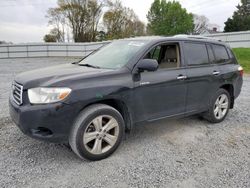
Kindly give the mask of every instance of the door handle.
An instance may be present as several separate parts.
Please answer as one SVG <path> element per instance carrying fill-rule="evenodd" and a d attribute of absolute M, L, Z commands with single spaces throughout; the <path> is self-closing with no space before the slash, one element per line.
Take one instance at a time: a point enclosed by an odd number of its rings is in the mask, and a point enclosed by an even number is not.
<path fill-rule="evenodd" d="M 221 73 L 219 71 L 215 71 L 214 70 L 213 75 L 219 75 Z"/>
<path fill-rule="evenodd" d="M 177 80 L 183 80 L 187 79 L 187 76 L 181 75 L 180 74 L 177 78 Z"/>

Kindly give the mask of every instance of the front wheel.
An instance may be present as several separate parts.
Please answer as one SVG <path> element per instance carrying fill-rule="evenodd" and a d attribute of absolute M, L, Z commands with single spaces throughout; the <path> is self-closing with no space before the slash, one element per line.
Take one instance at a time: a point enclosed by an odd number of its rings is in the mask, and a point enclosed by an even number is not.
<path fill-rule="evenodd" d="M 229 93 L 225 90 L 223 89 L 219 89 L 215 94 L 211 101 L 208 112 L 205 113 L 203 117 L 209 121 L 213 123 L 218 123 L 223 121 L 227 115 L 229 110 L 231 101 Z"/>
<path fill-rule="evenodd" d="M 91 160 L 100 160 L 105 158 L 109 156 L 116 150 L 120 143 L 122 139 L 124 131 L 124 121 L 120 113 L 115 109 L 107 105 L 101 104 L 96 104 L 98 105 L 93 105 L 89 107 L 82 111 L 75 122 L 70 135 L 69 139 L 69 143 L 73 151 L 81 158 L 85 158 Z"/>

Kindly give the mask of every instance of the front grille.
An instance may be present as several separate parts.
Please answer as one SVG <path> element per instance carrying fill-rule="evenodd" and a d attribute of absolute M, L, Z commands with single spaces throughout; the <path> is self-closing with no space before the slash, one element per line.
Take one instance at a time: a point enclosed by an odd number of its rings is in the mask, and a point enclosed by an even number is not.
<path fill-rule="evenodd" d="M 23 101 L 22 102 L 23 87 L 23 86 L 15 82 L 14 81 L 12 88 L 12 93 L 13 99 L 17 105 L 21 105 Z"/>

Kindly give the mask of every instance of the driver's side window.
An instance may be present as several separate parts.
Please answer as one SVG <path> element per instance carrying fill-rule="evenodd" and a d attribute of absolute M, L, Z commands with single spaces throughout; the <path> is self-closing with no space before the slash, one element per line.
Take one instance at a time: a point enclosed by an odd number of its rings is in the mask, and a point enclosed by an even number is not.
<path fill-rule="evenodd" d="M 180 67 L 180 57 L 179 48 L 178 44 L 162 44 L 164 45 L 159 45 L 153 48 L 148 52 L 144 58 L 145 59 L 154 59 L 158 61 L 159 65 L 159 69 L 176 68 Z"/>

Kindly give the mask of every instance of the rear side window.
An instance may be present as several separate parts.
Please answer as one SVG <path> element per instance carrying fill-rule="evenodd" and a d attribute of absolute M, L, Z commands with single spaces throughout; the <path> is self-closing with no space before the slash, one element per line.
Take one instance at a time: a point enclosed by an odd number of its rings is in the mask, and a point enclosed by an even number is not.
<path fill-rule="evenodd" d="M 225 47 L 221 45 L 213 45 L 213 48 L 216 60 L 216 63 L 224 63 L 228 61 L 229 59 L 229 57 L 227 51 Z"/>
<path fill-rule="evenodd" d="M 190 66 L 200 65 L 209 64 L 208 53 L 207 54 L 207 49 L 205 44 L 197 43 L 185 42 L 184 45 L 185 55 L 187 64 Z"/>

